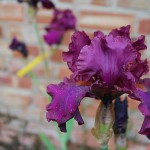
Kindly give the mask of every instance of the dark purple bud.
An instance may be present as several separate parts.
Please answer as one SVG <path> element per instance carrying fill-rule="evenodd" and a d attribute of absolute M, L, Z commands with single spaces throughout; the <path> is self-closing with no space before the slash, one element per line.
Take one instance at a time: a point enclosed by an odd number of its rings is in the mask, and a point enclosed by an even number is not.
<path fill-rule="evenodd" d="M 118 134 L 125 133 L 127 128 L 128 114 L 128 110 L 127 112 L 128 106 L 127 97 L 125 97 L 125 98 L 122 102 L 119 96 L 115 101 L 115 108 L 114 106 L 115 114 L 115 122 L 113 128 L 115 134 Z"/>
<path fill-rule="evenodd" d="M 41 0 L 42 6 L 45 8 L 50 9 L 55 8 L 55 6 L 53 2 L 49 0 Z"/>
<path fill-rule="evenodd" d="M 13 38 L 10 45 L 9 46 L 10 49 L 14 51 L 18 51 L 18 52 L 22 53 L 23 56 L 26 57 L 28 56 L 28 53 L 27 48 L 25 44 L 25 43 L 19 41 L 15 38 Z"/>

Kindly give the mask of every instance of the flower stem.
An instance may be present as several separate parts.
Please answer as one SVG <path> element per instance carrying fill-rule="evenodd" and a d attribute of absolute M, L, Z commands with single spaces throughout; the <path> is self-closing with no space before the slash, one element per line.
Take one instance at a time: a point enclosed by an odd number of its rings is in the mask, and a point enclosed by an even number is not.
<path fill-rule="evenodd" d="M 43 94 L 49 101 L 51 100 L 50 96 L 45 92 L 45 88 L 41 85 L 40 84 L 38 79 L 36 75 L 31 71 L 30 70 L 29 75 L 34 83 L 36 84 L 39 89 Z"/>
<path fill-rule="evenodd" d="M 108 145 L 104 145 L 106 146 L 101 146 L 101 149 L 99 150 L 108 150 Z"/>
<path fill-rule="evenodd" d="M 126 134 L 119 134 L 115 137 L 116 139 L 116 149 L 119 150 L 126 150 Z"/>
<path fill-rule="evenodd" d="M 51 99 L 51 97 L 45 92 L 45 88 L 40 84 L 39 80 L 35 74 L 34 74 L 32 70 L 28 73 L 29 76 L 36 85 L 38 88 L 43 94 L 47 99 L 48 97 L 49 102 Z M 27 59 L 22 60 L 24 61 L 24 64 L 27 64 Z"/>
<path fill-rule="evenodd" d="M 48 61 L 47 59 L 44 59 L 44 55 L 45 51 L 43 41 L 41 38 L 39 31 L 37 22 L 35 20 L 34 22 L 34 28 L 38 39 L 39 47 L 40 45 L 41 54 L 43 58 L 44 61 L 43 61 L 45 68 L 46 77 L 48 78 L 50 74 L 49 68 Z"/>

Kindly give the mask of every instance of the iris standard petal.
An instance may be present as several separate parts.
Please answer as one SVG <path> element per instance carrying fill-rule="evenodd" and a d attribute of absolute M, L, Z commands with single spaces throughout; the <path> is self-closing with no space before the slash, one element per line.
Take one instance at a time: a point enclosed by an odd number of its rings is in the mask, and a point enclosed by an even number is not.
<path fill-rule="evenodd" d="M 85 45 L 89 45 L 90 43 L 90 39 L 87 34 L 83 31 L 82 32 L 78 31 L 77 31 L 72 35 L 71 39 L 71 43 L 69 45 L 69 51 L 67 52 L 63 52 L 63 59 L 66 63 L 67 62 L 68 65 L 70 70 L 74 72 L 78 69 L 76 69 L 76 64 L 79 54 L 81 50 Z"/>
<path fill-rule="evenodd" d="M 109 34 L 109 35 L 113 35 L 114 37 L 119 36 L 124 36 L 122 37 L 130 39 L 130 27 L 132 26 L 128 25 L 126 26 L 124 26 L 118 29 L 113 29 Z"/>
<path fill-rule="evenodd" d="M 125 38 L 120 36 L 114 37 L 112 35 L 108 35 L 110 36 L 103 37 L 98 36 L 94 37 L 89 46 L 84 46 L 81 51 L 78 58 L 77 68 L 79 72 L 79 74 L 83 75 L 87 75 L 85 80 L 89 80 L 93 75 L 99 76 L 103 81 L 107 83 L 108 86 L 111 86 L 115 84 L 118 80 L 124 73 L 124 67 L 128 64 L 134 61 L 137 56 L 137 52 L 136 51 L 132 46 L 128 39 Z"/>

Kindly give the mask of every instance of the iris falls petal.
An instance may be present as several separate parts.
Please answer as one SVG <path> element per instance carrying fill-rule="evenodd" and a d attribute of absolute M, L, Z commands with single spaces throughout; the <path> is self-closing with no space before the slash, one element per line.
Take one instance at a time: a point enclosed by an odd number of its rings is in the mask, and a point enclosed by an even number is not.
<path fill-rule="evenodd" d="M 48 85 L 47 89 L 47 93 L 51 96 L 52 96 L 52 102 L 49 104 L 48 104 L 46 108 L 47 112 L 46 116 L 48 121 L 56 121 L 58 124 L 61 130 L 65 132 L 66 131 L 65 127 L 65 123 L 72 118 L 76 118 L 74 119 L 79 123 L 77 124 L 82 124 L 84 123 L 79 111 L 78 107 L 79 107 L 81 101 L 86 95 L 89 90 L 89 87 L 87 86 L 81 86 L 75 85 L 75 83 L 68 79 L 63 82 L 57 85 L 52 84 Z"/>

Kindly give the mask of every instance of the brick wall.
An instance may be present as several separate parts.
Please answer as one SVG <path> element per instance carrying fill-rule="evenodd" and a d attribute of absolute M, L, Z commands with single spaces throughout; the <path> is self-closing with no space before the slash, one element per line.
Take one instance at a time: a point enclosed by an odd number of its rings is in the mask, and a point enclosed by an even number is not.
<path fill-rule="evenodd" d="M 16 76 L 16 71 L 22 68 L 24 65 L 22 58 L 15 55 L 8 49 L 8 45 L 14 35 L 28 44 L 29 54 L 28 62 L 35 58 L 35 56 L 39 54 L 39 46 L 34 31 L 33 26 L 29 25 L 27 17 L 27 6 L 18 4 L 13 0 L 1 0 L 0 3 L 0 96 L 0 143 L 5 143 L 7 145 L 14 141 L 12 137 L 17 137 L 20 144 L 28 146 L 38 142 L 34 135 L 40 131 L 44 132 L 49 135 L 53 142 L 57 144 L 58 143 L 57 136 L 54 130 L 51 130 L 54 128 L 52 124 L 48 124 L 45 119 L 45 113 L 44 109 L 46 104 L 48 103 L 47 100 L 29 77 L 27 74 L 25 77 L 20 78 Z M 150 50 L 150 0 L 73 0 L 53 0 L 60 9 L 69 8 L 73 10 L 78 19 L 78 28 L 87 32 L 91 35 L 93 31 L 98 30 L 96 29 L 103 30 L 106 34 L 113 28 L 119 27 L 125 25 L 131 24 L 132 26 L 131 32 L 133 38 L 138 36 L 140 34 L 145 34 L 148 47 Z M 69 76 L 70 72 L 65 63 L 63 63 L 61 56 L 62 50 L 66 50 L 70 39 L 71 32 L 67 32 L 58 52 L 49 60 L 50 72 L 50 77 L 48 82 L 44 80 L 43 72 L 44 73 L 42 62 L 33 70 L 39 78 L 44 87 L 50 82 L 57 83 L 65 76 Z M 137 109 L 138 104 L 129 100 L 130 112 L 130 119 L 128 136 L 129 142 L 128 141 L 129 150 L 150 150 L 150 146 L 146 146 L 149 141 L 143 136 L 137 134 L 138 131 L 142 122 L 142 116 Z M 71 139 L 75 143 L 82 144 L 86 138 L 86 144 L 94 149 L 99 148 L 99 145 L 94 137 L 90 134 L 90 128 L 93 127 L 94 118 L 98 102 L 89 100 L 87 102 L 83 102 L 82 106 L 86 103 L 90 103 L 84 114 L 87 133 L 83 136 L 83 127 L 75 126 Z M 37 16 L 37 20 L 39 24 L 39 28 L 41 32 L 41 36 L 44 32 L 44 28 L 49 21 L 51 17 L 52 12 L 44 9 L 40 9 Z M 143 57 L 150 57 L 150 52 L 148 51 L 143 53 Z M 45 50 L 49 50 L 49 46 L 45 46 Z M 113 142 L 110 142 L 113 150 Z"/>

